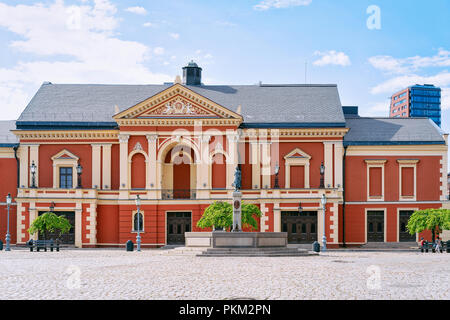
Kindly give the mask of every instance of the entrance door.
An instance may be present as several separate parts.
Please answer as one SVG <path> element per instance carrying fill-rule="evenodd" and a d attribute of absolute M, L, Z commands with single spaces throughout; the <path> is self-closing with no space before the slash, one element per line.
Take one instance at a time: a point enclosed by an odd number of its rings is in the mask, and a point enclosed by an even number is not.
<path fill-rule="evenodd" d="M 400 211 L 399 214 L 399 241 L 402 242 L 415 242 L 416 240 L 416 234 L 411 235 L 408 231 L 406 226 L 407 226 L 409 220 L 414 211 Z"/>
<path fill-rule="evenodd" d="M 68 245 L 75 245 L 75 213 L 73 212 L 53 212 L 58 216 L 65 216 L 65 217 L 70 223 L 72 227 L 71 228 L 67 234 L 62 235 L 59 239 L 61 244 Z M 55 240 L 59 237 L 57 233 L 50 233 L 49 232 L 47 241 L 51 239 Z M 38 237 L 39 240 L 44 240 L 44 236 L 40 235 Z M 39 215 L 40 216 L 47 212 L 40 212 Z"/>
<path fill-rule="evenodd" d="M 173 199 L 191 199 L 190 193 L 191 195 L 190 188 L 190 163 L 182 163 L 178 164 L 173 164 Z"/>
<path fill-rule="evenodd" d="M 191 212 L 167 212 L 167 244 L 174 245 L 178 244 L 183 245 L 185 244 L 185 232 L 191 232 Z"/>
<path fill-rule="evenodd" d="M 368 211 L 367 214 L 367 241 L 370 242 L 384 242 L 384 211 Z"/>
<path fill-rule="evenodd" d="M 282 212 L 282 232 L 288 232 L 288 243 L 293 244 L 314 243 L 312 242 L 317 241 L 317 227 L 318 221 L 317 212 Z"/>

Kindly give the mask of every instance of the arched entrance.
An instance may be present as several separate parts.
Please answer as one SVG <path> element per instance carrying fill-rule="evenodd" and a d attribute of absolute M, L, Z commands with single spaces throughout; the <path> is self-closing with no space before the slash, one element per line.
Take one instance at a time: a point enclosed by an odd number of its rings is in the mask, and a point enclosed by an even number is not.
<path fill-rule="evenodd" d="M 163 199 L 191 199 L 195 198 L 196 176 L 195 156 L 193 150 L 189 147 L 182 145 L 173 147 L 166 155 L 164 163 L 163 174 Z"/>

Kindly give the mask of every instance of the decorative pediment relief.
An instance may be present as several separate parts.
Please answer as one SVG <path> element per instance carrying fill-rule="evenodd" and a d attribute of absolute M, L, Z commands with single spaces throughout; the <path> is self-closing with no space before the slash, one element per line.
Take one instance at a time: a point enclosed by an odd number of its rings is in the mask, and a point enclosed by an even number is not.
<path fill-rule="evenodd" d="M 242 116 L 214 102 L 182 85 L 177 83 L 163 91 L 132 107 L 114 116 L 114 119 L 120 124 L 128 125 L 151 124 L 168 125 L 175 121 L 186 121 L 200 119 L 205 119 L 205 121 L 218 121 L 224 124 L 238 124 L 242 122 Z"/>
<path fill-rule="evenodd" d="M 298 148 L 296 148 L 284 157 L 286 159 L 305 159 L 310 160 L 311 158 L 312 157 L 300 149 Z"/>
<path fill-rule="evenodd" d="M 189 101 L 178 96 L 170 101 L 161 106 L 154 108 L 139 115 L 135 118 L 155 118 L 166 117 L 179 117 L 183 118 L 188 117 L 201 118 L 205 117 L 220 118 L 220 115 L 216 114 L 205 109 Z"/>
<path fill-rule="evenodd" d="M 50 159 L 55 160 L 74 160 L 78 161 L 79 159 L 79 157 L 78 157 L 69 151 L 65 149 L 55 155 Z"/>

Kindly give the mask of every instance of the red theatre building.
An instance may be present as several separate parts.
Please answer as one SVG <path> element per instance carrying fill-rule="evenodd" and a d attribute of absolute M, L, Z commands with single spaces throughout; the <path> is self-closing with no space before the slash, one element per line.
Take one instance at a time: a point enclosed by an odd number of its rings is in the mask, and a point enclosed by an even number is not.
<path fill-rule="evenodd" d="M 447 136 L 429 119 L 362 118 L 358 116 L 358 107 L 342 107 L 336 85 L 225 85 L 211 86 L 201 84 L 201 68 L 191 62 L 184 70 L 184 78 L 165 85 L 77 85 L 44 83 L 16 122 L 0 122 L 0 198 L 12 193 L 14 205 L 11 209 L 11 224 L 12 242 L 23 246 L 30 238 L 27 230 L 34 219 L 48 210 L 65 215 L 74 226 L 63 242 L 80 247 L 118 246 L 136 238 L 137 222 L 136 195 L 141 197 L 142 246 L 153 247 L 183 243 L 186 231 L 203 231 L 195 226 L 205 209 L 214 201 L 231 201 L 235 169 L 239 164 L 242 172 L 242 190 L 244 201 L 258 205 L 262 212 L 258 232 L 287 232 L 291 243 L 310 243 L 323 237 L 323 218 L 329 247 L 362 245 L 368 242 L 396 242 L 417 240 L 407 234 L 405 223 L 413 210 L 442 207 L 447 195 Z M 6 233 L 6 211 L 3 203 L 0 218 L 0 233 L 3 240 Z M 320 200 L 324 194 L 327 200 L 325 214 Z"/>

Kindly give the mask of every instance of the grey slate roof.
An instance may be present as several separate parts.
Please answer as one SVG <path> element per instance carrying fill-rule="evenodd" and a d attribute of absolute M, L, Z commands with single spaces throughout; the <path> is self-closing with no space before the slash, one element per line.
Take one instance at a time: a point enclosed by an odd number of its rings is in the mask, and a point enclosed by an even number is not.
<path fill-rule="evenodd" d="M 203 86 L 187 86 L 188 88 L 209 99 L 235 112 L 241 106 L 245 123 L 253 124 L 258 123 L 276 123 L 287 124 L 291 123 L 304 124 L 332 124 L 339 123 L 344 125 L 345 121 L 338 92 L 336 85 L 267 85 Z M 21 115 L 18 121 L 35 122 L 45 121 L 52 122 L 113 122 L 112 116 L 116 114 L 116 105 L 119 111 L 123 111 L 170 87 L 170 84 L 160 85 L 94 85 L 62 84 L 43 84 Z"/>
<path fill-rule="evenodd" d="M 344 138 L 344 144 L 349 145 L 378 145 L 401 144 L 446 144 L 442 136 L 442 130 L 431 120 L 427 118 L 347 118 L 346 121 L 349 131 Z"/>
<path fill-rule="evenodd" d="M 18 140 L 17 137 L 10 131 L 15 129 L 16 128 L 15 123 L 17 121 L 0 121 L 0 147 L 6 147 L 14 145 L 18 143 Z"/>

